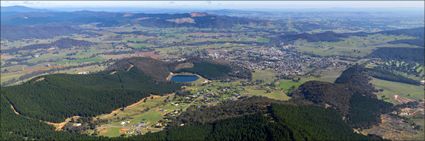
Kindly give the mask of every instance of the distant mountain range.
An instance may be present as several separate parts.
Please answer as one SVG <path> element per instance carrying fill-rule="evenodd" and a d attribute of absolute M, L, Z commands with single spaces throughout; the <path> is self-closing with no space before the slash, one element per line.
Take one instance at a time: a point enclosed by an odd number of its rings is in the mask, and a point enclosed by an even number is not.
<path fill-rule="evenodd" d="M 173 14 L 157 14 L 135 13 L 109 12 L 83 11 L 66 12 L 58 11 L 52 11 L 40 9 L 36 9 L 19 6 L 12 7 L 2 7 L 1 25 L 18 26 L 28 26 L 51 25 L 67 25 L 94 24 L 101 27 L 118 26 L 128 24 L 138 24 L 149 27 L 187 27 L 210 28 L 228 28 L 238 24 L 246 24 L 258 21 L 247 18 L 232 17 L 221 15 L 214 15 L 202 12 L 197 12 Z"/>
<path fill-rule="evenodd" d="M 39 9 L 33 8 L 22 6 L 9 6 L 5 7 L 1 7 L 1 11 L 2 13 L 5 12 L 17 12 L 21 13 L 30 12 L 47 12 L 50 10 L 43 9 Z"/>
<path fill-rule="evenodd" d="M 205 8 L 195 7 L 186 8 L 170 7 L 159 8 L 147 7 L 60 7 L 38 8 L 34 8 L 23 6 L 1 6 L 2 10 L 4 9 L 9 12 L 24 12 L 28 9 L 39 11 L 37 10 L 60 11 L 66 11 L 70 12 L 75 11 L 81 11 L 88 10 L 93 11 L 116 12 L 132 12 L 155 13 L 186 13 L 195 11 L 212 13 L 217 14 L 221 13 L 226 15 L 239 14 L 249 14 L 247 15 L 262 13 L 283 13 L 294 12 L 298 13 L 309 12 L 362 12 L 392 12 L 415 13 L 423 12 L 423 8 L 341 8 L 298 8 L 300 7 L 285 8 L 283 7 L 279 9 L 255 9 L 245 8 L 245 9 L 214 7 Z M 25 9 L 22 11 L 19 9 Z"/>
<path fill-rule="evenodd" d="M 147 27 L 155 27 L 164 28 L 181 27 L 210 28 L 230 28 L 236 25 L 255 23 L 261 22 L 261 20 L 256 20 L 248 18 L 238 17 L 233 17 L 222 15 L 215 15 L 203 12 L 196 12 L 173 14 L 158 14 L 136 13 L 105 12 L 85 11 L 64 12 L 41 9 L 36 9 L 20 6 L 14 6 L 10 7 L 2 7 L 1 10 L 2 14 L 1 19 L 1 39 L 13 40 L 33 38 L 47 38 L 62 35 L 67 35 L 80 32 L 78 25 L 85 24 L 94 24 L 99 27 L 109 27 L 126 25 L 128 24 L 139 25 Z"/>
<path fill-rule="evenodd" d="M 328 31 L 319 33 L 302 33 L 290 34 L 282 35 L 275 39 L 285 43 L 292 43 L 298 39 L 302 39 L 306 40 L 310 42 L 332 42 L 341 41 L 345 38 L 347 38 L 351 36 L 364 36 L 380 34 L 389 35 L 397 35 L 395 36 L 402 35 L 414 37 L 416 38 L 414 39 L 410 39 L 394 41 L 390 42 L 395 44 L 399 43 L 403 43 L 420 46 L 424 47 L 424 32 L 425 28 L 423 27 L 416 27 L 418 28 L 403 29 L 391 30 L 376 32 L 367 33 L 367 32 L 344 33 L 337 33 L 332 31 Z"/>

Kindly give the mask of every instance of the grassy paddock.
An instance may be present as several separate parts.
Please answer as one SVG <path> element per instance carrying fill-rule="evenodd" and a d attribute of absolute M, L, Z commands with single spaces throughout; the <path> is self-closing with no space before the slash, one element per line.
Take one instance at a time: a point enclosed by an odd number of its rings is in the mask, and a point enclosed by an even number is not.
<path fill-rule="evenodd" d="M 302 52 L 314 54 L 322 56 L 342 56 L 361 57 L 365 56 L 369 54 L 378 47 L 401 47 L 397 44 L 388 44 L 388 42 L 403 39 L 412 39 L 412 37 L 404 36 L 400 36 L 384 35 L 378 34 L 376 35 L 372 35 L 364 37 L 353 36 L 346 38 L 341 41 L 333 42 L 308 42 L 304 40 L 299 40 L 295 42 L 295 46 Z M 403 47 L 408 47 L 411 45 L 403 45 Z"/>
<path fill-rule="evenodd" d="M 266 83 L 274 82 L 273 81 L 275 78 L 276 80 L 276 75 L 275 71 L 271 70 L 257 70 L 253 73 L 252 78 L 253 81 L 260 80 Z"/>
<path fill-rule="evenodd" d="M 402 83 L 389 81 L 373 78 L 374 79 L 370 82 L 378 89 L 382 89 L 383 91 L 377 93 L 378 97 L 386 101 L 396 104 L 398 104 L 398 103 L 394 98 L 395 95 L 399 95 L 401 97 L 417 100 L 424 99 L 424 87 L 422 86 L 413 85 Z"/>

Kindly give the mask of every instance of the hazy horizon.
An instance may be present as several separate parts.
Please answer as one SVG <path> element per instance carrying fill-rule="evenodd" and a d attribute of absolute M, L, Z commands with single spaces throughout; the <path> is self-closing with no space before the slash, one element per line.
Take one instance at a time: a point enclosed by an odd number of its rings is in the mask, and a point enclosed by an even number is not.
<path fill-rule="evenodd" d="M 53 9 L 78 9 L 82 10 L 97 9 L 111 9 L 130 8 L 129 10 L 138 8 L 153 9 L 195 9 L 216 10 L 220 9 L 243 10 L 273 10 L 296 9 L 327 9 L 331 10 L 340 9 L 369 9 L 373 10 L 384 9 L 403 9 L 407 10 L 412 9 L 418 10 L 424 8 L 424 1 L 269 1 L 265 2 L 261 1 L 1 1 L 2 7 L 7 6 L 22 6 L 34 8 Z"/>

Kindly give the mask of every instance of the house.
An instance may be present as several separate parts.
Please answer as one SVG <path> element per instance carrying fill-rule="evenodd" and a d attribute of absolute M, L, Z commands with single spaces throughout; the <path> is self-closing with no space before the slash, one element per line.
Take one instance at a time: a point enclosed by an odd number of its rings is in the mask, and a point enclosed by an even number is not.
<path fill-rule="evenodd" d="M 120 124 L 124 126 L 125 125 L 131 122 L 129 121 L 122 121 Z"/>
<path fill-rule="evenodd" d="M 83 72 L 79 72 L 76 74 L 88 74 L 90 72 L 84 71 Z"/>
<path fill-rule="evenodd" d="M 73 126 L 78 127 L 82 125 L 82 123 L 73 123 Z"/>

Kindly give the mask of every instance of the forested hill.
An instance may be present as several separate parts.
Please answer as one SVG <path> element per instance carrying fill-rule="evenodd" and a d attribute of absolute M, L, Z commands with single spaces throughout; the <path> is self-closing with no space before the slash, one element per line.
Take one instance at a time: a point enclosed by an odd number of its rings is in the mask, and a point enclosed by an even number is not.
<path fill-rule="evenodd" d="M 173 71 L 176 72 L 186 72 L 195 73 L 205 78 L 214 80 L 218 80 L 235 79 L 233 78 L 240 79 L 251 79 L 252 75 L 250 71 L 248 69 L 238 66 L 226 63 L 225 61 L 222 62 L 215 60 L 192 59 L 191 59 L 186 62 L 194 65 L 192 67 L 182 68 L 174 67 Z"/>
<path fill-rule="evenodd" d="M 201 141 L 206 140 L 215 140 L 219 141 L 224 140 L 233 140 L 237 141 L 256 140 L 260 141 L 267 140 L 273 141 L 282 140 L 292 141 L 305 140 L 368 140 L 379 139 L 358 134 L 353 132 L 353 130 L 346 124 L 344 122 L 338 112 L 335 111 L 314 106 L 283 104 L 271 104 L 268 111 L 265 113 L 250 114 L 216 121 L 209 123 L 200 123 L 182 126 L 173 127 L 167 130 L 155 133 L 149 133 L 145 135 L 126 138 L 113 138 L 117 140 L 188 140 L 188 139 Z M 203 113 L 210 112 L 215 112 L 213 111 L 206 111 Z M 244 108 L 249 109 L 249 107 Z"/>
<path fill-rule="evenodd" d="M 26 116 L 47 121 L 60 122 L 66 118 L 77 115 L 80 116 L 92 116 L 110 112 L 115 109 L 129 105 L 139 100 L 152 94 L 160 94 L 170 93 L 178 89 L 180 86 L 171 82 L 162 82 L 156 81 L 147 73 L 137 67 L 132 67 L 125 70 L 107 71 L 91 74 L 82 75 L 68 74 L 56 74 L 37 77 L 21 85 L 6 87 L 2 88 L 3 94 L 13 105 L 19 113 Z"/>
<path fill-rule="evenodd" d="M 128 69 L 133 68 L 133 67 L 138 69 L 139 70 L 143 71 L 143 73 L 149 76 L 155 80 L 156 81 L 166 81 L 166 77 L 171 73 L 170 65 L 164 62 L 154 59 L 150 58 L 146 58 L 136 57 L 137 58 L 133 58 L 123 59 L 118 61 L 114 64 L 108 67 L 107 70 L 110 71 L 125 71 Z"/>
<path fill-rule="evenodd" d="M 58 132 L 54 131 L 54 127 L 51 126 L 45 123 L 35 119 L 30 119 L 20 115 L 15 114 L 6 98 L 3 94 L 1 94 L 0 103 L 1 101 L 0 114 L 0 140 L 5 141 L 33 140 L 39 140 L 43 141 L 48 140 L 100 140 L 106 140 L 106 138 L 96 137 L 90 137 L 86 135 L 74 134 L 66 132 Z"/>
<path fill-rule="evenodd" d="M 216 15 L 200 12 L 172 14 L 158 14 L 136 13 L 103 12 L 87 11 L 63 12 L 42 10 L 32 9 L 24 7 L 2 7 L 1 26 L 1 39 L 8 40 L 30 39 L 39 38 L 51 38 L 56 36 L 69 35 L 77 33 L 90 34 L 96 34 L 92 32 L 87 32 L 79 26 L 81 25 L 90 24 L 96 25 L 98 27 L 116 27 L 130 24 L 133 25 L 139 25 L 145 27 L 170 28 L 180 27 L 201 28 L 226 29 L 231 28 L 237 25 L 258 24 L 264 23 L 264 21 L 253 19 L 238 17 L 233 17 L 222 15 Z"/>
<path fill-rule="evenodd" d="M 55 74 L 36 77 L 29 81 L 20 85 L 5 87 L 2 88 L 3 94 L 17 110 L 20 114 L 33 118 L 48 121 L 58 122 L 62 121 L 66 118 L 77 115 L 86 117 L 106 113 L 118 108 L 124 107 L 152 94 L 160 95 L 173 92 L 179 89 L 181 85 L 165 80 L 172 70 L 174 71 L 176 66 L 172 64 L 149 58 L 130 58 L 118 61 L 104 71 L 96 73 L 80 75 L 72 74 Z M 191 61 L 194 65 L 192 68 L 182 69 L 177 72 L 192 72 L 204 76 L 209 79 L 224 79 L 241 76 L 242 69 L 222 64 L 213 63 L 210 61 L 201 60 L 199 61 Z"/>
<path fill-rule="evenodd" d="M 259 111 L 246 115 L 237 116 L 206 123 L 199 123 L 182 126 L 171 127 L 163 131 L 136 136 L 111 138 L 89 136 L 79 134 L 64 132 L 57 132 L 50 126 L 37 120 L 29 119 L 14 113 L 6 99 L 1 94 L 1 136 L 1 140 L 114 140 L 120 141 L 125 140 L 147 140 L 151 141 L 160 140 L 239 140 L 286 140 L 290 141 L 301 140 L 366 140 L 381 139 L 362 135 L 353 132 L 351 128 L 341 120 L 341 116 L 334 110 L 326 109 L 315 106 L 301 105 L 297 106 L 292 104 L 277 103 L 273 104 L 270 100 L 255 100 L 256 98 L 236 105 L 243 109 L 250 110 L 249 105 L 254 105 L 258 102 L 269 105 L 266 111 Z M 239 103 L 239 101 L 231 103 Z M 208 110 L 204 112 L 212 112 Z"/>
<path fill-rule="evenodd" d="M 365 69 L 361 66 L 356 65 L 344 71 L 338 79 L 334 83 L 315 81 L 306 82 L 297 89 L 292 95 L 294 98 L 307 100 L 324 107 L 329 107 L 338 110 L 345 118 L 347 123 L 356 128 L 365 128 L 380 122 L 380 115 L 390 110 L 393 105 L 378 99 L 374 93 L 374 87 L 369 82 L 369 76 Z"/>
<path fill-rule="evenodd" d="M 177 73 L 185 72 L 194 73 L 199 75 L 205 78 L 213 80 L 222 80 L 236 78 L 247 79 L 251 79 L 251 72 L 245 68 L 234 65 L 224 62 L 216 61 L 218 60 L 202 59 L 198 58 L 194 59 L 189 59 L 185 61 L 181 62 L 165 62 L 149 58 L 131 58 L 127 59 L 124 59 L 117 62 L 106 70 L 112 71 L 119 70 L 123 71 L 131 67 L 135 67 L 141 70 L 146 74 L 152 77 L 156 81 L 167 81 L 166 79 L 170 72 Z"/>
<path fill-rule="evenodd" d="M 424 56 L 425 52 L 425 48 L 410 48 L 390 47 L 382 47 L 384 48 L 379 48 L 373 51 L 369 56 L 373 58 L 379 58 L 385 60 L 394 60 L 403 61 L 411 63 L 416 63 L 424 65 L 425 61 L 425 57 Z"/>
<path fill-rule="evenodd" d="M 332 104 L 333 96 L 338 100 L 339 94 L 328 95 L 329 92 L 339 92 L 346 85 L 354 85 L 359 82 L 369 81 L 363 77 L 363 73 L 358 73 L 360 69 L 350 69 L 344 72 L 335 84 L 324 84 L 330 87 L 318 92 L 317 95 L 312 93 L 303 93 L 306 100 L 320 100 L 315 104 L 290 102 L 278 102 L 264 98 L 254 97 L 220 104 L 215 107 L 197 108 L 190 109 L 174 119 L 178 123 L 185 123 L 184 126 L 169 126 L 163 131 L 136 136 L 112 138 L 97 137 L 64 132 L 55 132 L 53 128 L 39 120 L 61 122 L 65 118 L 76 115 L 81 116 L 91 116 L 110 112 L 115 109 L 129 105 L 151 94 L 162 94 L 172 92 L 181 86 L 170 82 L 155 80 L 147 71 L 139 68 L 154 65 L 163 65 L 160 71 L 168 72 L 170 65 L 150 59 L 142 58 L 135 58 L 127 60 L 120 61 L 103 72 L 84 75 L 58 74 L 37 77 L 21 85 L 2 88 L 1 95 L 1 128 L 2 140 L 19 140 L 23 139 L 36 140 L 185 140 L 189 139 L 200 140 L 358 140 L 381 139 L 362 135 L 353 132 L 352 127 L 362 127 L 376 122 L 376 117 L 381 111 L 382 102 L 361 91 L 357 91 L 355 87 L 350 87 L 347 98 L 350 107 L 344 116 L 348 117 L 348 122 L 343 120 L 340 113 L 342 109 L 338 102 Z M 300 87 L 306 88 L 304 92 L 314 92 L 324 87 L 309 87 L 308 83 Z M 331 103 L 337 110 L 322 108 L 320 103 Z M 16 114 L 11 107 L 15 108 Z"/>

